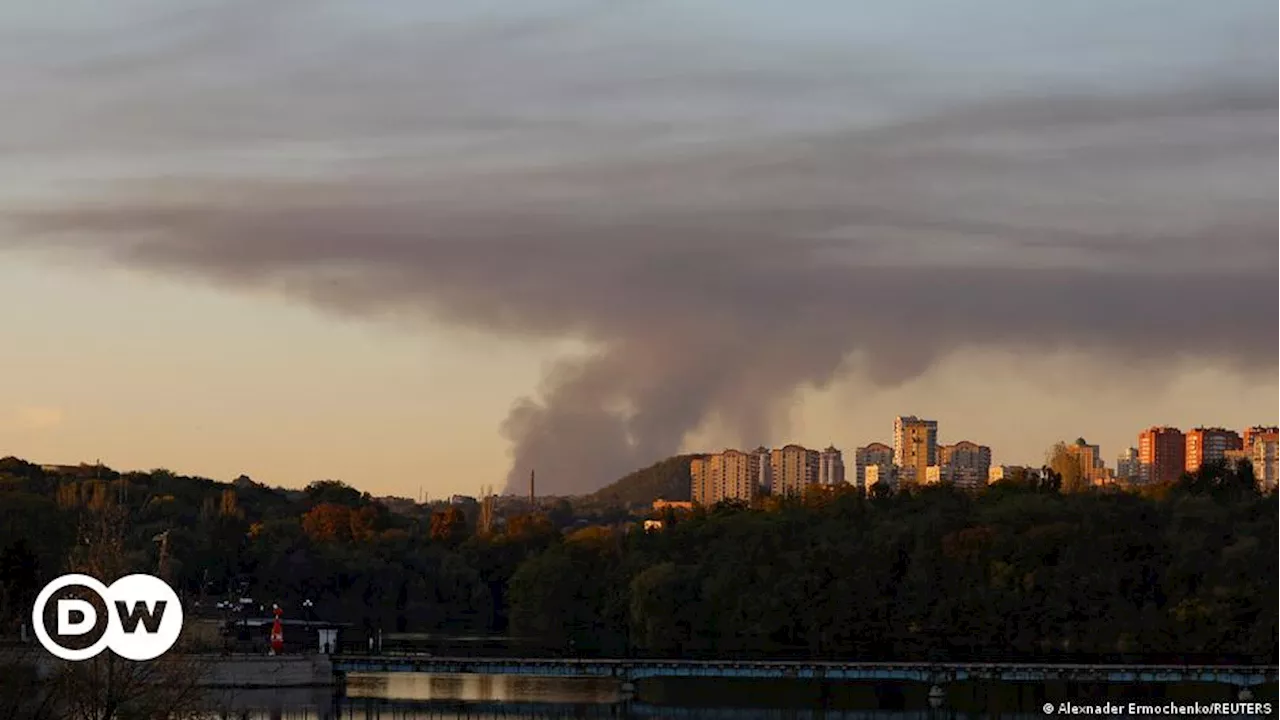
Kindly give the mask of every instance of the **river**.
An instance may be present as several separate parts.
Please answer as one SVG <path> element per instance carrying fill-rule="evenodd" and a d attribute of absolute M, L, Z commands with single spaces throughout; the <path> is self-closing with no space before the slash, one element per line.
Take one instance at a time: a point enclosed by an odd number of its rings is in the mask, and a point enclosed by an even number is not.
<path fill-rule="evenodd" d="M 958 684 L 948 687 L 941 709 L 931 709 L 927 687 L 908 684 L 824 684 L 789 681 L 663 679 L 641 682 L 638 699 L 624 703 L 615 680 L 395 673 L 351 675 L 345 698 L 334 699 L 328 690 L 268 690 L 218 691 L 209 702 L 224 717 L 239 720 L 456 720 L 559 718 L 705 718 L 709 720 L 893 719 L 920 718 L 1045 718 L 1044 703 L 1066 700 L 1079 704 L 1142 702 L 1148 704 L 1237 702 L 1236 690 L 1225 686 L 1200 685 L 1077 687 L 1026 684 Z M 1274 687 L 1259 690 L 1257 701 L 1270 702 L 1276 710 Z M 1255 717 L 1259 715 L 1236 714 L 1216 717 Z"/>

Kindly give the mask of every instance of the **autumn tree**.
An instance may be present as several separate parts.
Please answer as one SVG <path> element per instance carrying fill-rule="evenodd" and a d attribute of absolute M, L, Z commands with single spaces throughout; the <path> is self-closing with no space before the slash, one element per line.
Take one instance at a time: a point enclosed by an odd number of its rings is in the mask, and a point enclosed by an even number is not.
<path fill-rule="evenodd" d="M 334 541 L 343 542 L 351 540 L 351 510 L 348 506 L 331 503 L 322 503 L 317 505 L 303 515 L 302 520 L 302 528 L 306 535 L 314 541 L 321 542 Z"/>
<path fill-rule="evenodd" d="M 350 536 L 356 542 L 366 542 L 372 540 L 381 528 L 383 519 L 382 506 L 371 504 L 349 512 Z"/>
<path fill-rule="evenodd" d="M 467 533 L 466 519 L 464 513 L 457 506 L 450 506 L 447 508 L 433 513 L 431 517 L 430 536 L 432 541 L 454 546 L 466 539 Z"/>
<path fill-rule="evenodd" d="M 1063 492 L 1079 492 L 1087 488 L 1089 484 L 1080 460 L 1079 454 L 1072 451 L 1066 443 L 1058 441 L 1047 453 L 1047 465 L 1060 476 L 1062 481 L 1061 488 Z"/>

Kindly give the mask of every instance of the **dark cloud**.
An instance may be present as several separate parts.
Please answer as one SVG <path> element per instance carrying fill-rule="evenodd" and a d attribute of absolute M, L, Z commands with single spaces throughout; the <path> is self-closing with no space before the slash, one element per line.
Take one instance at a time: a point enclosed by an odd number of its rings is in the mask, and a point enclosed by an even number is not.
<path fill-rule="evenodd" d="M 78 187 L 41 207 L 7 208 L 8 244 L 71 245 L 126 264 L 248 287 L 271 287 L 338 312 L 368 315 L 411 309 L 457 325 L 511 335 L 583 338 L 595 349 L 587 356 L 564 360 L 547 377 L 537 398 L 517 401 L 502 429 L 514 447 L 510 482 L 522 487 L 532 466 L 546 492 L 584 491 L 678 449 L 686 434 L 716 416 L 748 443 L 767 442 L 783 402 L 801 385 L 821 386 L 850 371 L 883 386 L 914 378 L 953 351 L 975 347 L 1082 350 L 1129 364 L 1160 366 L 1187 357 L 1244 371 L 1274 371 L 1276 363 L 1276 85 L 1221 69 L 1159 85 L 1054 86 L 947 97 L 923 90 L 908 101 L 881 103 L 879 115 L 813 116 L 768 104 L 781 98 L 811 110 L 857 104 L 860 72 L 711 62 L 678 44 L 668 59 L 652 48 L 602 56 L 598 67 L 578 68 L 534 41 L 581 25 L 525 19 L 460 34 L 492 54 L 463 53 L 474 65 L 423 66 L 440 51 L 397 34 L 385 47 L 441 94 L 397 95 L 413 72 L 355 54 L 334 58 L 226 86 L 211 85 L 208 104 L 157 69 L 133 88 L 124 118 L 151 118 L 160 136 L 231 143 L 271 137 L 326 138 L 326 162 L 289 176 L 289 157 L 208 173 L 197 157 L 166 158 L 179 168 L 153 178 Z M 694 107 L 718 86 L 724 95 L 700 117 L 672 110 L 627 116 L 617 103 L 684 98 Z M 108 114 L 103 127 L 80 125 L 108 149 L 137 148 L 149 135 Z M 560 78 L 531 88 L 472 86 L 503 65 L 533 57 L 543 65 L 511 67 L 512 76 Z M 28 134 L 34 147 L 61 135 Z M 224 125 L 220 111 L 246 109 Z M 883 81 L 868 97 L 887 98 Z M 201 41 L 197 57 L 219 46 Z M 642 68 L 621 60 L 651 58 Z"/>

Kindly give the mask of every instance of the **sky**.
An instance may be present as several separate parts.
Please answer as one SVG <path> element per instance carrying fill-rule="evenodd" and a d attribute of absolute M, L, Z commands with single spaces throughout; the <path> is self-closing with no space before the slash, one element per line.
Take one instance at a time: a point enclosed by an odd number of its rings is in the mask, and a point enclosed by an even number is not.
<path fill-rule="evenodd" d="M 406 2 L 126 0 L 114 2 L 0 3 L 0 304 L 7 340 L 0 362 L 0 452 L 44 463 L 92 462 L 293 486 L 335 478 L 378 494 L 441 496 L 523 484 L 532 468 L 546 493 L 584 493 L 675 452 L 792 443 L 845 448 L 890 439 L 894 415 L 937 418 L 940 440 L 988 443 L 998 463 L 1040 463 L 1052 443 L 1084 436 L 1112 459 L 1147 425 L 1274 425 L 1278 418 L 1276 4 L 1267 2 L 945 0 L 765 2 Z"/>

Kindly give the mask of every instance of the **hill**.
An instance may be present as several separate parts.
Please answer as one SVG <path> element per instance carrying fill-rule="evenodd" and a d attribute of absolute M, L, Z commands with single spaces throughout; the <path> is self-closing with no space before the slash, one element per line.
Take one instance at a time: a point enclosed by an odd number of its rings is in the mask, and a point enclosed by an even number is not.
<path fill-rule="evenodd" d="M 633 472 L 590 495 L 592 500 L 602 503 L 616 505 L 649 504 L 659 498 L 675 501 L 690 501 L 691 486 L 690 465 L 692 460 L 703 455 L 689 454 L 670 457 L 645 468 Z"/>

